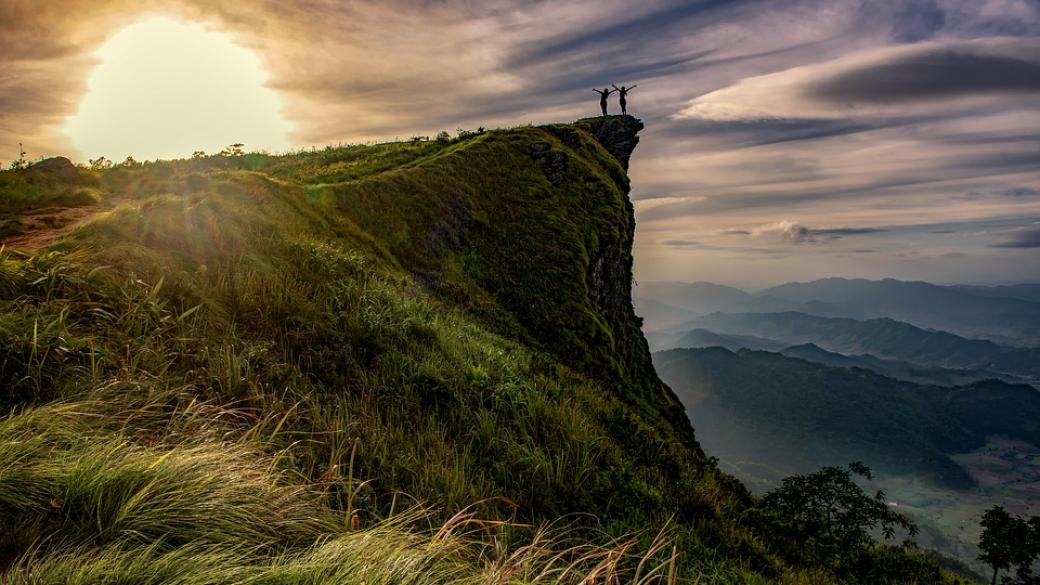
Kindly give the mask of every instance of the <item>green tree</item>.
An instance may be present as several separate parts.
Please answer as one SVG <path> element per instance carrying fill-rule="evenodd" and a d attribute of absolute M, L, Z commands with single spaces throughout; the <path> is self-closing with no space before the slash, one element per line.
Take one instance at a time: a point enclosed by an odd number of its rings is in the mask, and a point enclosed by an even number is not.
<path fill-rule="evenodd" d="M 1040 555 L 1040 517 L 1034 516 L 1028 519 L 1012 516 L 1001 506 L 995 505 L 984 513 L 981 522 L 983 530 L 979 544 L 981 552 L 978 558 L 989 565 L 994 570 L 991 583 L 996 585 L 1000 570 L 1010 571 L 1011 567 L 1016 567 L 1015 578 L 1005 577 L 1003 582 L 1015 585 L 1035 585 L 1040 583 L 1040 578 L 1033 575 L 1033 566 Z"/>
<path fill-rule="evenodd" d="M 811 474 L 793 476 L 783 480 L 781 486 L 766 495 L 762 502 L 763 508 L 776 514 L 786 522 L 795 525 L 804 538 L 811 539 L 821 555 L 835 560 L 839 557 L 848 557 L 872 543 L 871 531 L 879 528 L 886 539 L 892 539 L 900 527 L 913 536 L 918 532 L 915 524 L 889 506 L 882 490 L 870 496 L 855 480 L 856 476 L 872 479 L 871 469 L 862 463 L 854 462 L 845 467 L 829 466 Z"/>

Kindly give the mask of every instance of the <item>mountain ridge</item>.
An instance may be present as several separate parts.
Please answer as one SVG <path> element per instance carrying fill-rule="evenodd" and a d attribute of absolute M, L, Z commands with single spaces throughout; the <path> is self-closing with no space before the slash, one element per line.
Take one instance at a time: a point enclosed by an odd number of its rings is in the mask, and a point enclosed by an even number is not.
<path fill-rule="evenodd" d="M 714 583 L 839 582 L 839 577 L 782 547 L 785 532 L 763 531 L 748 518 L 757 500 L 703 452 L 678 397 L 658 378 L 631 302 L 633 218 L 626 167 L 643 124 L 632 117 L 604 117 L 563 124 L 468 133 L 455 138 L 332 148 L 274 156 L 261 153 L 226 154 L 88 170 L 100 200 L 118 205 L 37 251 L 3 251 L 0 268 L 0 441 L 14 447 L 0 451 L 0 523 L 17 528 L 0 535 L 0 569 L 82 582 L 128 579 L 145 567 L 163 572 L 156 582 L 318 582 L 346 572 L 370 582 L 496 583 L 537 573 L 576 584 L 589 575 L 619 581 L 643 571 Z M 919 553 L 880 545 L 862 550 L 863 574 L 942 581 L 938 567 Z"/>

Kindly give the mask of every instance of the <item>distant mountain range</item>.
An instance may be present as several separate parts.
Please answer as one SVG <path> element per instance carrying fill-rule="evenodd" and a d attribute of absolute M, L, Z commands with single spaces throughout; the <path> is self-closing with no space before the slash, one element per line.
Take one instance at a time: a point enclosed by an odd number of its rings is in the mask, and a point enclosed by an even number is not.
<path fill-rule="evenodd" d="M 1040 445 L 1040 393 L 1029 386 L 989 381 L 954 387 L 912 384 L 858 368 L 832 367 L 774 353 L 745 350 L 734 352 L 720 348 L 671 350 L 654 354 L 654 361 L 661 378 L 670 385 L 683 402 L 706 450 L 724 461 L 770 468 L 776 476 L 811 470 L 823 465 L 861 460 L 885 473 L 920 475 L 949 488 L 971 487 L 973 479 L 948 456 L 981 447 L 989 436 L 1000 435 Z"/>
<path fill-rule="evenodd" d="M 920 365 L 963 370 L 981 370 L 1034 380 L 1040 379 L 1040 348 L 1026 348 L 1003 346 L 987 340 L 969 339 L 941 331 L 930 331 L 887 318 L 858 321 L 853 319 L 824 317 L 795 312 L 779 313 L 746 313 L 738 314 L 716 313 L 695 319 L 683 325 L 682 330 L 705 329 L 718 334 L 754 337 L 781 342 L 788 346 L 812 343 L 827 351 L 848 355 L 868 354 L 879 358 L 907 362 Z M 770 349 L 759 344 L 757 348 Z"/>
<path fill-rule="evenodd" d="M 882 359 L 868 354 L 851 356 L 827 351 L 812 343 L 783 348 L 779 353 L 788 357 L 793 357 L 820 364 L 838 367 L 867 369 L 891 378 L 926 385 L 953 386 L 966 385 L 982 381 L 995 379 L 1009 383 L 1019 384 L 1030 383 L 1028 379 L 983 370 L 959 369 L 923 366 L 914 363 Z"/>
<path fill-rule="evenodd" d="M 637 312 L 653 301 L 679 308 L 686 314 L 706 315 L 714 312 L 749 313 L 798 312 L 820 316 L 853 318 L 860 320 L 886 317 L 912 324 L 920 328 L 944 330 L 964 337 L 988 339 L 1004 345 L 1040 346 L 1040 284 L 989 287 L 977 286 L 943 286 L 922 282 L 907 282 L 890 279 L 878 280 L 830 278 L 806 283 L 789 283 L 752 293 L 732 287 L 703 282 L 689 283 L 650 282 L 640 284 L 634 291 Z M 654 326 L 647 329 L 672 328 L 681 323 L 681 314 L 669 323 L 661 314 L 656 315 Z"/>

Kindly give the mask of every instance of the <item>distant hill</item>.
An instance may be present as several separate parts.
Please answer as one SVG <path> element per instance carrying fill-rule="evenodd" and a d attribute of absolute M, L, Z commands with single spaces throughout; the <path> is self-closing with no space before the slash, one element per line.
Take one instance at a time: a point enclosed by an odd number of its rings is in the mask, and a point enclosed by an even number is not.
<path fill-rule="evenodd" d="M 643 320 L 643 328 L 647 331 L 653 331 L 665 328 L 678 322 L 682 322 L 696 317 L 699 313 L 653 299 L 639 298 L 634 298 L 633 303 L 636 314 Z"/>
<path fill-rule="evenodd" d="M 670 350 L 653 354 L 658 372 L 684 402 L 705 450 L 725 461 L 756 463 L 774 468 L 778 476 L 795 471 L 806 471 L 822 465 L 861 460 L 886 473 L 920 475 L 940 485 L 961 489 L 974 482 L 948 455 L 981 447 L 988 436 L 998 434 L 1040 445 L 1040 393 L 1031 387 L 992 381 L 950 388 L 906 383 L 860 368 L 831 367 L 774 353 L 711 348 Z"/>
<path fill-rule="evenodd" d="M 813 343 L 828 351 L 849 355 L 868 354 L 882 358 L 944 368 L 985 370 L 1035 380 L 1040 377 L 1040 350 L 1003 346 L 990 341 L 965 338 L 941 331 L 928 331 L 909 324 L 886 318 L 862 321 L 846 318 L 830 318 L 794 312 L 775 313 L 713 314 L 695 319 L 685 324 L 688 329 L 701 328 L 724 334 L 747 335 L 782 341 L 792 345 Z"/>
<path fill-rule="evenodd" d="M 1017 299 L 1036 303 L 1040 303 L 1040 283 L 1036 284 L 1025 284 L 993 286 L 989 287 L 985 286 L 958 285 L 953 287 L 978 296 Z"/>
<path fill-rule="evenodd" d="M 737 288 L 702 282 L 693 283 L 653 282 L 641 284 L 633 293 L 640 302 L 657 301 L 694 313 L 707 314 L 715 312 L 750 313 L 798 312 L 822 316 L 861 319 L 890 318 L 909 323 L 921 328 L 948 331 L 963 337 L 987 339 L 1001 344 L 1027 347 L 1040 346 L 1040 283 L 991 287 L 975 286 L 943 286 L 922 282 L 907 282 L 890 279 L 880 280 L 829 278 L 803 283 L 789 283 L 752 293 Z M 679 312 L 672 319 L 663 311 L 646 330 L 671 329 L 682 322 Z"/>
<path fill-rule="evenodd" d="M 646 336 L 653 350 L 679 348 L 721 347 L 732 350 L 747 349 L 777 351 L 787 346 L 784 342 L 748 335 L 721 334 L 705 329 L 693 329 L 679 334 L 671 334 L 651 333 Z"/>
<path fill-rule="evenodd" d="M 925 328 L 939 329 L 970 337 L 992 338 L 1005 343 L 1040 346 L 1040 305 L 1032 296 L 1037 293 L 1035 287 L 970 287 L 940 286 L 924 282 L 907 282 L 890 279 L 879 280 L 829 278 L 806 283 L 790 283 L 760 291 L 759 295 L 778 298 L 794 303 L 823 302 L 841 309 L 831 314 L 859 318 L 889 317 Z"/>
<path fill-rule="evenodd" d="M 982 370 L 955 369 L 918 365 L 913 363 L 882 359 L 868 354 L 851 356 L 825 350 L 812 342 L 782 349 L 780 353 L 788 357 L 793 357 L 830 366 L 851 368 L 856 367 L 867 369 L 891 378 L 922 384 L 932 384 L 942 386 L 951 386 L 964 385 L 985 380 L 997 379 L 1009 383 L 1027 383 L 1026 379 Z"/>

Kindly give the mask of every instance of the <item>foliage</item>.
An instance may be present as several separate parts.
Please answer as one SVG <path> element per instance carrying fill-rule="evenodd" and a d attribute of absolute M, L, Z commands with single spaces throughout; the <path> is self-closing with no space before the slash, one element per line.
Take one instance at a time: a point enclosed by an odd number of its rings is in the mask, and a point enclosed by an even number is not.
<path fill-rule="evenodd" d="M 840 572 L 862 573 L 876 570 L 868 554 L 873 545 L 872 531 L 879 530 L 886 540 L 895 537 L 897 530 L 906 531 L 912 538 L 918 530 L 910 520 L 890 508 L 882 491 L 869 495 L 856 481 L 856 477 L 873 478 L 870 469 L 860 462 L 852 462 L 847 467 L 827 466 L 813 473 L 785 478 L 779 487 L 767 494 L 761 501 L 755 517 L 763 534 L 768 537 L 797 542 L 801 554 Z"/>
<path fill-rule="evenodd" d="M 240 143 L 236 143 L 228 146 L 221 151 L 217 156 L 226 157 L 240 157 L 244 155 L 244 144 Z"/>
<path fill-rule="evenodd" d="M 100 155 L 97 159 L 90 159 L 88 164 L 90 169 L 96 171 L 101 171 L 110 169 L 114 167 L 114 163 L 105 157 Z"/>
<path fill-rule="evenodd" d="M 1034 567 L 1040 557 L 1040 516 L 1033 516 L 1028 519 L 1020 517 L 1011 516 L 1002 506 L 996 505 L 985 512 L 980 522 L 983 529 L 979 544 L 980 552 L 979 559 L 989 565 L 993 570 L 992 583 L 996 583 L 1000 571 L 1015 568 L 1015 577 L 1007 576 L 1001 581 L 1006 584 L 1023 585 L 1036 585 L 1040 580 L 1033 572 Z"/>
<path fill-rule="evenodd" d="M 23 170 L 27 168 L 29 164 L 26 158 L 26 152 L 23 147 L 22 143 L 19 143 L 19 158 L 11 162 L 9 168 L 11 170 Z"/>

